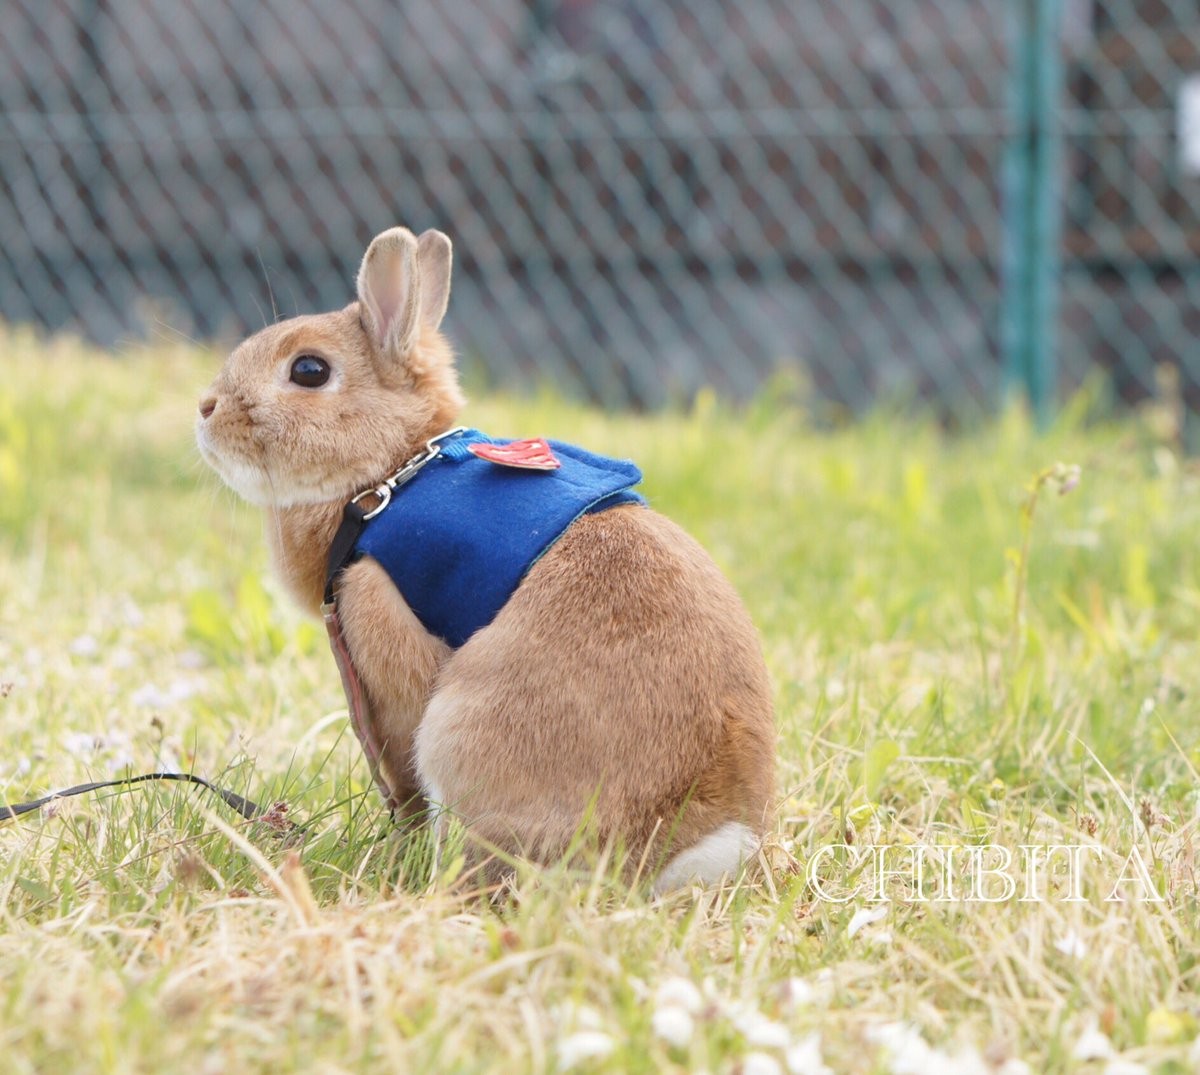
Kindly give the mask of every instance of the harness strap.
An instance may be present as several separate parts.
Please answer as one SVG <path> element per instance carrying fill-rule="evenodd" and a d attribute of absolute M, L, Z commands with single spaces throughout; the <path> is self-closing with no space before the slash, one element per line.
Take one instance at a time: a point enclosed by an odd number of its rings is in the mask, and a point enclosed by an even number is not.
<path fill-rule="evenodd" d="M 367 511 L 356 501 L 350 501 L 344 507 L 342 520 L 331 544 L 328 556 L 323 602 L 326 606 L 335 603 L 334 589 L 337 578 L 352 559 L 356 544 L 366 524 Z"/>

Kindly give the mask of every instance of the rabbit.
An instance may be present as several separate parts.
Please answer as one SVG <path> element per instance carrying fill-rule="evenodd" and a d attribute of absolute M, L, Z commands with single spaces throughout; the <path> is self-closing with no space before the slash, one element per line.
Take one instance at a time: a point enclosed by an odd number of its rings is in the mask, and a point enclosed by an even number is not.
<path fill-rule="evenodd" d="M 698 543 L 673 522 L 644 504 L 626 503 L 582 515 L 538 558 L 492 621 L 455 647 L 425 627 L 378 561 L 365 555 L 339 575 L 337 601 L 345 644 L 358 675 L 380 752 L 379 771 L 393 806 L 410 819 L 448 810 L 463 821 L 473 844 L 547 863 L 567 851 L 586 820 L 601 840 L 622 844 L 630 862 L 655 872 L 655 892 L 732 875 L 760 844 L 773 797 L 774 725 L 772 693 L 756 630 L 737 592 Z M 370 242 L 357 277 L 357 300 L 335 312 L 295 317 L 266 327 L 237 346 L 199 402 L 196 432 L 200 454 L 238 495 L 264 508 L 273 563 L 290 594 L 310 613 L 321 610 L 329 551 L 349 499 L 376 484 L 454 425 L 464 404 L 449 343 L 440 331 L 450 292 L 452 247 L 444 233 L 394 227 Z"/>

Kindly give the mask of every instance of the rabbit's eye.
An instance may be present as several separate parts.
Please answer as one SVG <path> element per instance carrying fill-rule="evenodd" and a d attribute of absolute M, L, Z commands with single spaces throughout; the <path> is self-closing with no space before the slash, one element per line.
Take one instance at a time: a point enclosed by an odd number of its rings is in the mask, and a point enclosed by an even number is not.
<path fill-rule="evenodd" d="M 331 371 L 329 365 L 325 360 L 313 355 L 301 355 L 296 358 L 291 365 L 290 380 L 298 385 L 308 388 L 317 388 L 323 386 L 329 379 Z"/>

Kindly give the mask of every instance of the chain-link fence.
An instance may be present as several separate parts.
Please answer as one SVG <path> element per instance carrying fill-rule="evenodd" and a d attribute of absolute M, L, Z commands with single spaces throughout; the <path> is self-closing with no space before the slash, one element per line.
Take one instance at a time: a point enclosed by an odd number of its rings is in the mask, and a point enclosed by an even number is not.
<path fill-rule="evenodd" d="M 234 336 L 272 317 L 344 304 L 358 257 L 372 234 L 396 222 L 449 231 L 459 259 L 448 327 L 467 363 L 508 384 L 546 378 L 609 403 L 658 403 L 707 385 L 746 396 L 777 370 L 797 372 L 817 395 L 856 407 L 892 395 L 994 403 L 1007 375 L 1065 390 L 1100 366 L 1128 397 L 1150 390 L 1163 363 L 1197 385 L 1200 318 L 1200 14 L 1193 0 L 515 0 L 7 0 L 0 10 L 0 316 L 77 329 L 105 343 L 171 329 L 198 336 Z"/>

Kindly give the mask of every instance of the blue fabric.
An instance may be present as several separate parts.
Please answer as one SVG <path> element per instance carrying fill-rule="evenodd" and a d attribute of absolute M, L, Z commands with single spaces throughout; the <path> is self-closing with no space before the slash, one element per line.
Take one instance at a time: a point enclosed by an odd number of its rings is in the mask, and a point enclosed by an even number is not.
<path fill-rule="evenodd" d="M 623 504 L 645 502 L 631 487 L 641 481 L 641 471 L 632 462 L 607 458 L 562 442 L 548 441 L 562 467 L 551 471 L 519 469 L 480 459 L 469 452 L 469 444 L 510 444 L 470 429 L 442 443 L 440 454 L 396 490 L 388 507 L 367 524 L 356 545 L 356 555 L 370 555 L 383 566 L 424 627 L 454 647 L 461 646 L 472 634 L 492 621 L 532 566 L 580 516 Z"/>

